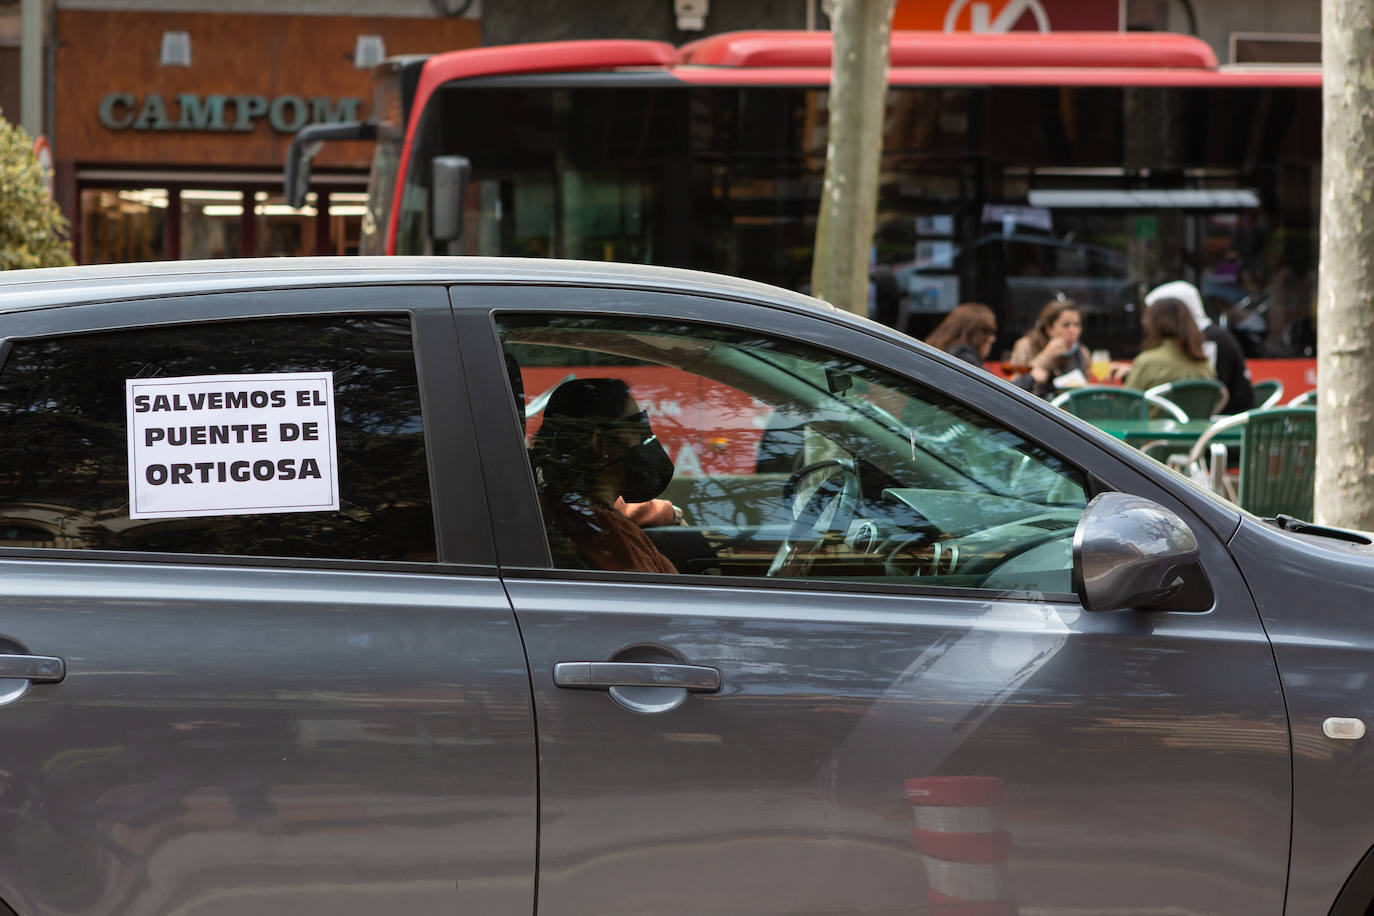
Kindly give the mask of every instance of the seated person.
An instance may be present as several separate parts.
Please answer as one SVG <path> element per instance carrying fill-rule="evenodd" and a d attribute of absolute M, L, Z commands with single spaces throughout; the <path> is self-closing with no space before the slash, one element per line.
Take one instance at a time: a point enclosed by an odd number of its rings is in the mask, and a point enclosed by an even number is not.
<path fill-rule="evenodd" d="M 1223 325 L 1212 321 L 1205 308 L 1197 287 L 1186 281 L 1173 281 L 1154 288 L 1144 299 L 1147 309 L 1162 299 L 1172 298 L 1184 303 L 1203 338 L 1203 351 L 1214 368 L 1217 377 L 1227 388 L 1228 396 L 1218 413 L 1233 414 L 1251 410 L 1255 405 L 1255 397 L 1249 372 L 1239 343 L 1232 332 Z"/>
<path fill-rule="evenodd" d="M 996 337 L 996 319 L 991 309 L 982 303 L 966 302 L 958 305 L 947 315 L 925 341 L 928 345 L 944 351 L 981 369 L 989 355 Z"/>
<path fill-rule="evenodd" d="M 596 569 L 676 573 L 675 567 L 617 504 L 653 501 L 670 483 L 675 468 L 622 379 L 586 378 L 566 381 L 553 392 L 545 408 L 543 421 L 529 449 L 545 521 L 556 556 L 560 551 L 576 553 L 573 562 L 558 565 L 578 565 Z"/>
<path fill-rule="evenodd" d="M 621 498 L 615 502 L 615 507 L 641 527 L 653 527 L 684 524 L 683 511 L 669 501 L 662 499 L 655 499 L 642 503 L 628 504 Z M 526 423 L 526 408 L 524 392 L 523 377 L 518 363 L 513 355 L 508 351 L 504 353 L 505 365 L 513 396 L 517 420 L 523 430 Z"/>
<path fill-rule="evenodd" d="M 657 498 L 645 502 L 628 503 L 621 497 L 613 506 L 640 527 L 645 528 L 685 524 L 683 510 L 668 500 Z"/>
<path fill-rule="evenodd" d="M 1052 396 L 1056 390 L 1055 380 L 1077 370 L 1085 379 L 1089 369 L 1089 357 L 1080 344 L 1081 316 L 1074 302 L 1066 299 L 1057 299 L 1049 302 L 1041 311 L 1035 327 L 1015 342 L 1010 359 L 1012 365 L 1025 368 L 1011 378 L 1013 383 L 1041 397 Z"/>
<path fill-rule="evenodd" d="M 1123 380 L 1124 387 L 1145 390 L 1158 385 L 1188 379 L 1214 379 L 1216 374 L 1203 349 L 1203 338 L 1186 304 L 1179 299 L 1161 298 L 1149 306 L 1141 318 L 1145 337 L 1141 352 L 1132 363 Z"/>

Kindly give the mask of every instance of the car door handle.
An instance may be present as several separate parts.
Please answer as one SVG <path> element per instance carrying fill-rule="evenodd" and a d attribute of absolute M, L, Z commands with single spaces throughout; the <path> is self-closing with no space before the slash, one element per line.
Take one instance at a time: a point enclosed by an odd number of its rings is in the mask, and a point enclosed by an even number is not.
<path fill-rule="evenodd" d="M 14 678 L 47 683 L 63 681 L 65 675 L 65 663 L 62 658 L 40 656 L 0 654 L 0 679 Z"/>
<path fill-rule="evenodd" d="M 554 667 L 554 682 L 558 687 L 590 689 L 609 689 L 615 687 L 635 686 L 684 688 L 691 692 L 716 692 L 722 687 L 720 670 L 711 667 L 677 664 L 626 662 L 605 662 L 577 661 L 556 663 Z"/>

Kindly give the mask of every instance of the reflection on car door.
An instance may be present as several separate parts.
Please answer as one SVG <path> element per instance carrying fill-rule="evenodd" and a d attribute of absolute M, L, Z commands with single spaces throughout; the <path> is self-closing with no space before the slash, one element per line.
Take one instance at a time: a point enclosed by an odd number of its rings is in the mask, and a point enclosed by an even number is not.
<path fill-rule="evenodd" d="M 528 913 L 532 897 L 534 781 L 525 675 L 505 598 L 494 578 L 265 568 L 224 568 L 92 561 L 70 562 L 2 560 L 0 621 L 5 652 L 62 657 L 68 669 L 63 683 L 35 685 L 0 711 L 0 896 L 25 916 L 76 913 L 368 913 L 397 907 L 405 913 L 452 913 L 457 902 L 483 913 Z"/>
<path fill-rule="evenodd" d="M 511 610 L 495 572 L 483 520 L 462 486 L 476 474 L 468 414 L 452 380 L 460 374 L 446 294 L 441 287 L 225 295 L 1 315 L 0 400 L 7 432 L 0 461 L 0 672 L 20 673 L 26 656 L 61 658 L 65 680 L 0 678 L 0 900 L 26 916 L 80 913 L 524 913 L 533 907 L 535 764 L 527 674 Z M 215 375 L 231 390 L 239 373 L 332 373 L 343 511 L 143 520 L 129 518 L 123 461 L 125 379 Z M 480 541 L 454 536 L 452 500 Z M 439 391 L 427 399 L 417 386 L 417 362 Z M 158 314 L 201 323 L 156 325 Z"/>
<path fill-rule="evenodd" d="M 1248 593 L 1220 542 L 1190 513 L 1219 603 L 1210 613 L 1087 613 L 1068 595 L 1010 597 L 986 592 L 532 568 L 523 545 L 541 540 L 536 511 L 531 526 L 499 535 L 506 582 L 532 670 L 541 765 L 540 915 L 594 913 L 907 913 L 964 902 L 996 907 L 976 912 L 1281 912 L 1288 845 L 1289 769 L 1287 730 L 1271 654 Z M 1112 485 L 1188 510 L 1137 473 L 996 389 L 886 343 L 797 316 L 774 314 L 768 333 L 790 333 L 887 365 L 980 406 L 1031 439 L 1052 437 L 1059 454 Z M 751 313 L 694 301 L 680 305 L 683 315 L 750 328 Z M 662 298 L 638 302 L 621 292 L 614 309 L 672 316 Z M 484 442 L 484 465 L 516 460 L 497 443 Z M 607 685 L 660 676 L 693 688 Z M 590 295 L 566 297 L 567 307 L 606 308 Z M 479 361 L 493 379 L 501 357 L 493 350 Z M 603 661 L 642 666 L 610 673 Z M 699 668 L 719 671 L 718 687 Z"/>
<path fill-rule="evenodd" d="M 946 901 L 1010 901 L 1040 913 L 1191 910 L 1202 899 L 1213 913 L 1281 912 L 1287 845 L 1286 737 L 1266 646 L 1244 610 L 1220 608 L 1208 619 L 1163 615 L 1089 615 L 1070 603 L 573 581 L 508 578 L 533 673 L 541 755 L 541 914 L 676 912 L 907 912 Z M 721 671 L 720 691 L 689 695 L 681 706 L 656 715 L 627 709 L 603 691 L 559 688 L 552 674 L 560 662 L 622 658 L 627 649 Z"/>

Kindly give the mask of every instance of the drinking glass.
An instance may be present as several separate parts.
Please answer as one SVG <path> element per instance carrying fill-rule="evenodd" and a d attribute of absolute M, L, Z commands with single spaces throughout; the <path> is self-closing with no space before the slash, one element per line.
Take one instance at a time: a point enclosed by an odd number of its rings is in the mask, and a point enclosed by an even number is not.
<path fill-rule="evenodd" d="M 1096 349 L 1091 352 L 1090 359 L 1090 374 L 1095 381 L 1105 381 L 1110 374 L 1111 366 L 1111 359 L 1109 351 L 1104 349 Z"/>

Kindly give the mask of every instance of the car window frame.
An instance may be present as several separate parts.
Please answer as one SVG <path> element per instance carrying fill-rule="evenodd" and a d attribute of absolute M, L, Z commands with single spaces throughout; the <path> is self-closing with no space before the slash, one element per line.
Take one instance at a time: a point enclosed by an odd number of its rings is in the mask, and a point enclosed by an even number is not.
<path fill-rule="evenodd" d="M 497 571 L 480 485 L 481 477 L 471 413 L 467 408 L 463 366 L 453 327 L 446 288 L 442 283 L 362 284 L 280 288 L 271 284 L 251 285 L 239 280 L 234 288 L 214 292 L 126 294 L 114 299 L 0 313 L 0 373 L 13 343 L 37 339 L 250 320 L 375 316 L 404 317 L 409 319 L 423 424 L 436 560 L 423 562 L 341 558 L 313 558 L 24 547 L 0 548 L 0 558 L 143 562 L 365 570 L 495 576 Z M 469 481 L 468 496 L 461 492 Z"/>
<path fill-rule="evenodd" d="M 1052 454 L 1084 472 L 1093 493 L 1136 485 L 1134 492 L 1154 490 L 1088 440 L 1067 434 L 1063 426 L 997 388 L 1011 387 L 972 368 L 944 364 L 914 347 L 903 347 L 838 322 L 786 308 L 771 308 L 767 328 L 759 327 L 759 307 L 768 303 L 704 294 L 583 284 L 551 290 L 546 286 L 457 284 L 450 288 L 477 424 L 492 434 L 481 438 L 479 449 L 487 483 L 497 560 L 503 576 L 729 587 L 755 587 L 909 595 L 933 595 L 1020 600 L 1077 599 L 1067 593 L 1034 593 L 893 582 L 721 576 L 557 568 L 553 563 L 510 390 L 500 343 L 498 316 L 504 314 L 576 314 L 683 321 L 708 326 L 750 329 L 776 338 L 847 355 L 934 390 L 1009 427 Z M 1051 436 L 1068 448 L 1045 444 Z"/>

